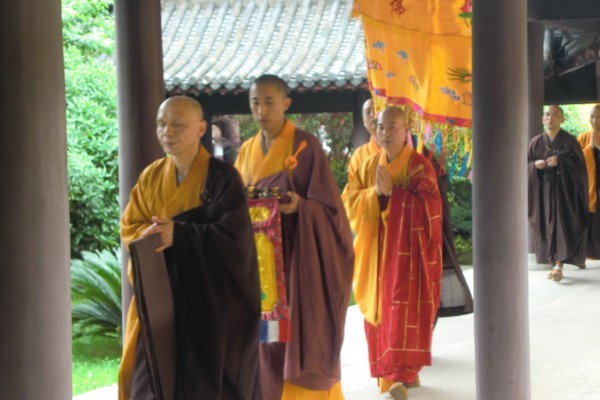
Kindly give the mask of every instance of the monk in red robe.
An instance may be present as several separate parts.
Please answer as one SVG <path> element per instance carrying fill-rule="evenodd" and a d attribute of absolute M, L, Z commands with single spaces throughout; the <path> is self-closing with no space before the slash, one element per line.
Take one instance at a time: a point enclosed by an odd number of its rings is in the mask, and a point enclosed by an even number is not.
<path fill-rule="evenodd" d="M 256 80 L 250 89 L 250 108 L 261 130 L 242 145 L 235 164 L 247 186 L 260 187 L 277 187 L 289 198 L 289 202 L 280 204 L 284 268 L 291 325 L 291 335 L 289 343 L 261 343 L 260 354 L 261 382 L 264 400 L 343 400 L 340 379 L 340 355 L 344 334 L 345 318 L 349 300 L 354 261 L 350 228 L 336 184 L 321 144 L 315 136 L 297 129 L 284 114 L 291 104 L 286 83 L 275 75 L 263 75 Z"/>
<path fill-rule="evenodd" d="M 423 366 L 431 364 L 431 343 L 434 319 L 439 305 L 442 273 L 442 205 L 434 168 L 429 160 L 416 152 L 407 143 L 408 126 L 406 114 L 399 108 L 389 107 L 378 116 L 378 135 L 382 149 L 362 163 L 358 172 L 351 179 L 343 195 L 352 228 L 356 234 L 355 243 L 356 256 L 354 286 L 356 300 L 364 316 L 371 374 L 379 379 L 381 391 L 390 393 L 394 399 L 408 399 L 407 387 L 419 385 L 418 374 Z"/>

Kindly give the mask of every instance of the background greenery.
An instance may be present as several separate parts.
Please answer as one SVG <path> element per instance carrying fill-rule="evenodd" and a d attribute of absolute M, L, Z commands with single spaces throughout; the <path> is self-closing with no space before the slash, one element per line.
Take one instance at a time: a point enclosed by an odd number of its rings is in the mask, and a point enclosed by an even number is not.
<path fill-rule="evenodd" d="M 68 162 L 69 180 L 69 197 L 71 232 L 71 255 L 77 257 L 84 250 L 111 249 L 119 244 L 118 167 L 118 144 L 116 110 L 116 74 L 113 56 L 115 51 L 114 34 L 114 21 L 111 13 L 112 0 L 64 0 L 62 8 L 67 110 Z"/>
<path fill-rule="evenodd" d="M 83 393 L 105 386 L 111 385 L 117 383 L 117 373 L 120 361 L 121 353 L 121 345 L 119 340 L 115 338 L 110 338 L 103 336 L 84 336 L 73 340 L 72 346 L 73 358 L 73 368 L 72 375 L 74 396 Z"/>

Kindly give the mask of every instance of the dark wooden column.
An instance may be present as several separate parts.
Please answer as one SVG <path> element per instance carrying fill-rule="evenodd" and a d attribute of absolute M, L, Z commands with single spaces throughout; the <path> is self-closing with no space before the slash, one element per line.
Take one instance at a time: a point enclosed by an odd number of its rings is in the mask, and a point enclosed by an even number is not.
<path fill-rule="evenodd" d="M 2 125 L 0 139 L 0 175 L 2 222 L 0 235 L 0 399 L 36 399 L 63 400 L 72 398 L 71 373 L 71 324 L 70 301 L 68 191 L 66 143 L 66 107 L 60 0 L 21 0 L 3 2 L 0 17 L 0 118 Z"/>
<path fill-rule="evenodd" d="M 528 138 L 530 139 L 543 131 L 542 117 L 544 102 L 544 66 L 543 57 L 544 35 L 544 28 L 541 22 L 529 21 L 527 27 L 527 51 L 528 55 L 527 60 L 528 114 Z"/>
<path fill-rule="evenodd" d="M 156 127 L 155 121 L 158 107 L 165 97 L 163 76 L 161 26 L 161 9 L 159 0 L 115 0 L 115 7 L 117 60 L 119 140 L 119 178 L 121 211 L 125 207 L 129 199 L 130 192 L 142 170 L 150 163 L 163 155 L 155 135 Z M 124 260 L 122 277 L 123 313 L 124 329 L 126 316 L 131 296 L 131 288 L 127 279 L 127 253 L 123 250 Z"/>
<path fill-rule="evenodd" d="M 474 183 L 473 187 L 475 326 L 477 400 L 530 399 L 527 243 L 527 199 L 526 148 L 528 140 L 527 127 L 527 2 L 519 0 L 481 0 L 474 2 L 473 25 L 473 109 Z"/>

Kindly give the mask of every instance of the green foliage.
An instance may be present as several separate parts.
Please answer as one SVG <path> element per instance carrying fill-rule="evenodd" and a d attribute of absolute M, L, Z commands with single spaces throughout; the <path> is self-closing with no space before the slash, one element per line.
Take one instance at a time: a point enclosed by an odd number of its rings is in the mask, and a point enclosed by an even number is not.
<path fill-rule="evenodd" d="M 349 152 L 350 138 L 353 127 L 352 113 L 316 113 L 314 114 L 294 114 L 290 115 L 290 119 L 300 128 L 317 136 L 322 144 L 328 157 L 331 169 L 339 189 L 341 193 L 347 182 L 347 164 L 349 161 Z"/>
<path fill-rule="evenodd" d="M 93 252 L 82 251 L 82 259 L 72 259 L 71 266 L 72 316 L 74 337 L 78 337 L 87 334 L 93 334 L 99 336 L 120 337 L 122 325 L 121 314 L 121 270 L 120 251 L 118 247 L 110 251 L 105 250 Z"/>
<path fill-rule="evenodd" d="M 581 133 L 590 130 L 589 117 L 589 106 L 585 106 L 574 104 L 568 105 L 561 105 L 565 115 L 565 120 L 561 127 L 564 130 L 568 132 L 577 136 Z M 587 118 L 584 116 L 587 112 Z"/>
<path fill-rule="evenodd" d="M 458 235 L 455 238 L 455 247 L 459 264 L 463 266 L 468 265 L 473 265 L 473 247 L 471 238 L 464 238 Z"/>
<path fill-rule="evenodd" d="M 450 213 L 454 233 L 455 245 L 458 260 L 461 265 L 472 265 L 472 183 L 469 179 L 457 177 L 451 181 L 448 190 L 448 200 L 451 207 Z"/>
<path fill-rule="evenodd" d="M 459 235 L 465 238 L 471 238 L 472 232 L 472 184 L 470 180 L 466 178 L 459 178 L 457 177 L 450 183 L 448 193 L 448 198 L 451 208 L 451 216 L 452 224 L 455 235 Z"/>
<path fill-rule="evenodd" d="M 121 354 L 121 345 L 118 338 L 110 338 L 98 336 L 85 336 L 73 340 L 72 347 L 73 358 L 72 359 L 72 371 L 73 393 L 74 396 L 96 389 L 116 383 Z"/>
<path fill-rule="evenodd" d="M 65 0 L 63 4 L 63 31 L 67 108 L 69 191 L 71 231 L 71 256 L 78 256 L 81 251 L 112 248 L 119 243 L 118 223 L 119 219 L 118 196 L 118 144 L 116 110 L 116 73 L 113 59 L 114 49 L 114 23 L 110 10 L 112 0 Z"/>

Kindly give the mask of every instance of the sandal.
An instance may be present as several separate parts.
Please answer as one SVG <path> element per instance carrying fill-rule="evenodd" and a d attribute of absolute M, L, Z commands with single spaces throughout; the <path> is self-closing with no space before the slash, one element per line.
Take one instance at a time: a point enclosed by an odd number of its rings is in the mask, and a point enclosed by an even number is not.
<path fill-rule="evenodd" d="M 389 391 L 389 393 L 394 400 L 408 400 L 409 394 L 408 395 L 408 390 L 403 383 L 399 382 L 395 382 L 391 387 Z"/>

